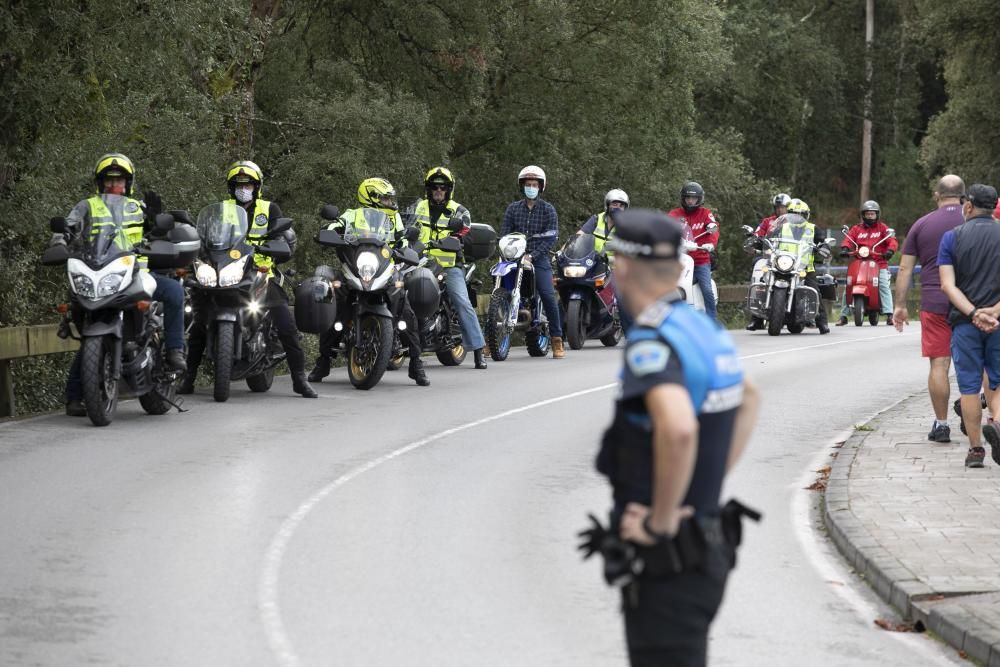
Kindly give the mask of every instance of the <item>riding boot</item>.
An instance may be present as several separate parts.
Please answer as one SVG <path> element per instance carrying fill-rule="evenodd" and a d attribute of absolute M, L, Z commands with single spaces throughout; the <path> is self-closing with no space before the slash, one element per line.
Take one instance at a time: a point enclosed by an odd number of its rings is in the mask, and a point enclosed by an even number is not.
<path fill-rule="evenodd" d="M 487 369 L 487 364 L 484 357 L 484 350 L 485 349 L 481 348 L 474 351 L 475 369 Z"/>
<path fill-rule="evenodd" d="M 197 368 L 187 370 L 177 389 L 177 393 L 184 395 L 193 394 L 195 380 L 197 373 Z"/>
<path fill-rule="evenodd" d="M 187 371 L 187 366 L 183 349 L 168 349 L 165 355 L 166 366 L 170 369 L 176 371 L 183 372 Z"/>
<path fill-rule="evenodd" d="M 746 326 L 746 330 L 751 331 L 755 331 L 764 328 L 765 322 L 763 319 L 754 317 L 750 323 Z"/>
<path fill-rule="evenodd" d="M 552 341 L 553 359 L 560 359 L 565 357 L 565 353 L 563 343 L 563 339 L 560 337 L 553 337 L 551 343 Z"/>
<path fill-rule="evenodd" d="M 330 372 L 331 368 L 330 364 L 331 362 L 330 357 L 321 354 L 321 355 L 317 357 L 313 368 L 307 378 L 309 382 L 321 382 Z"/>
<path fill-rule="evenodd" d="M 306 398 L 318 398 L 318 394 L 316 392 L 310 385 L 303 369 L 291 372 L 293 391 L 301 395 Z"/>
<path fill-rule="evenodd" d="M 81 400 L 77 399 L 72 399 L 67 401 L 65 408 L 66 416 L 79 417 L 87 416 L 86 408 Z"/>
<path fill-rule="evenodd" d="M 429 386 L 430 382 L 424 370 L 422 360 L 418 357 L 414 358 L 411 358 L 408 371 L 408 376 L 416 382 L 418 386 Z"/>

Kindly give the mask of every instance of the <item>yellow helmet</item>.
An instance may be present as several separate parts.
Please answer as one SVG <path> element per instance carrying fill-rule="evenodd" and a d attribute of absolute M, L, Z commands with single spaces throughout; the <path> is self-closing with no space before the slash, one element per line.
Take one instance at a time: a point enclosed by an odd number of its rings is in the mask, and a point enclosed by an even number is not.
<path fill-rule="evenodd" d="M 251 161 L 245 160 L 233 162 L 228 168 L 226 179 L 228 188 L 231 195 L 233 195 L 237 183 L 244 183 L 251 182 L 255 183 L 254 194 L 255 198 L 259 196 L 263 181 L 263 175 L 260 167 Z"/>
<path fill-rule="evenodd" d="M 133 186 L 135 171 L 132 161 L 126 156 L 120 153 L 109 153 L 100 157 L 97 162 L 94 169 L 95 182 L 98 194 L 102 193 L 102 180 L 107 176 L 124 176 L 126 180 L 125 194 L 130 197 L 133 192 Z"/>
<path fill-rule="evenodd" d="M 809 220 L 810 216 L 810 209 L 807 203 L 800 199 L 794 198 L 787 204 L 787 212 L 797 214 L 801 216 L 806 220 Z"/>
<path fill-rule="evenodd" d="M 425 188 L 428 199 L 431 198 L 432 187 L 435 185 L 444 185 L 446 188 L 446 201 L 452 198 L 455 185 L 455 180 L 450 170 L 440 166 L 430 169 L 425 176 L 424 183 Z"/>
<path fill-rule="evenodd" d="M 363 180 L 359 186 L 357 194 L 358 201 L 362 206 L 379 209 L 397 210 L 396 192 L 390 182 L 385 179 L 376 177 Z"/>

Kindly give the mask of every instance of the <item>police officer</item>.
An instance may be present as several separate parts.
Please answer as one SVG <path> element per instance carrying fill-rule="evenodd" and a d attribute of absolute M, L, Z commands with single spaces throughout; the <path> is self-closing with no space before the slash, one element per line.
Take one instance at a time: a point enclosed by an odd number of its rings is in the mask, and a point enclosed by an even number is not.
<path fill-rule="evenodd" d="M 721 509 L 719 499 L 724 476 L 742 452 L 757 416 L 757 389 L 744 377 L 738 355 L 728 334 L 709 317 L 696 311 L 674 295 L 681 269 L 679 259 L 682 231 L 678 222 L 659 211 L 630 209 L 619 216 L 615 241 L 617 276 L 625 305 L 636 318 L 625 351 L 625 363 L 614 421 L 605 434 L 597 469 L 608 477 L 613 487 L 614 506 L 611 531 L 588 531 L 585 549 L 606 555 L 605 575 L 610 581 L 617 576 L 608 573 L 613 553 L 623 561 L 627 584 L 622 590 L 626 638 L 631 665 L 705 665 L 708 630 L 721 602 L 729 571 L 734 563 L 741 515 L 760 516 L 733 501 Z"/>
<path fill-rule="evenodd" d="M 299 333 L 295 325 L 281 281 L 273 272 L 273 259 L 255 252 L 253 258 L 257 269 L 269 269 L 269 281 L 265 305 L 269 310 L 281 344 L 286 354 L 286 360 L 291 375 L 293 391 L 306 398 L 319 398 L 308 382 L 305 371 L 305 357 L 299 339 Z M 244 160 L 233 163 L 227 171 L 226 181 L 231 199 L 226 203 L 245 208 L 250 225 L 246 240 L 253 245 L 265 244 L 271 226 L 282 216 L 280 208 L 276 203 L 260 198 L 263 177 L 261 169 L 253 162 Z M 197 321 L 197 314 L 196 321 L 189 334 L 189 371 L 177 393 L 192 394 L 197 370 L 204 352 L 206 337 L 205 323 Z M 296 235 L 289 229 L 284 235 L 294 253 Z"/>

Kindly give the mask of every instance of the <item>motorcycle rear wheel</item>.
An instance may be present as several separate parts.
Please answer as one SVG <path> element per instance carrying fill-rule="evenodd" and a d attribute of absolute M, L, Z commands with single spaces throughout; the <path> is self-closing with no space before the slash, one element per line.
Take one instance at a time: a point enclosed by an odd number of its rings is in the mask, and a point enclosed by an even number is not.
<path fill-rule="evenodd" d="M 436 356 L 441 363 L 446 366 L 457 366 L 464 362 L 467 355 L 467 351 L 461 343 L 449 349 L 441 350 L 436 350 Z"/>
<path fill-rule="evenodd" d="M 526 337 L 526 345 L 529 355 L 533 357 L 544 357 L 548 355 L 551 345 L 551 336 L 550 338 L 547 326 L 542 330 L 535 330 L 527 332 Z"/>
<path fill-rule="evenodd" d="M 880 314 L 878 310 L 875 310 L 868 313 L 868 319 L 871 326 L 877 326 L 879 321 L 879 316 Z"/>
<path fill-rule="evenodd" d="M 855 326 L 859 327 L 863 325 L 865 310 L 865 300 L 863 295 L 858 294 L 854 296 L 853 302 L 854 318 Z"/>
<path fill-rule="evenodd" d="M 230 393 L 230 387 L 233 363 L 235 326 L 234 322 L 226 321 L 218 321 L 216 326 L 214 365 L 214 378 L 213 397 L 216 402 L 224 402 L 228 400 Z"/>
<path fill-rule="evenodd" d="M 158 383 L 154 386 L 153 390 L 138 397 L 141 406 L 148 414 L 155 415 L 159 415 L 166 414 L 172 406 L 171 403 L 176 402 L 176 389 L 175 382 L 172 378 L 171 380 Z M 154 351 L 155 359 L 154 364 L 157 369 L 162 369 L 164 362 L 162 355 L 158 351 Z"/>
<path fill-rule="evenodd" d="M 784 324 L 788 293 L 785 289 L 776 289 L 772 291 L 771 300 L 769 307 L 768 328 L 768 334 L 772 336 L 778 336 Z"/>
<path fill-rule="evenodd" d="M 258 393 L 267 392 L 272 386 L 274 375 L 274 367 L 271 367 L 256 375 L 246 377 L 245 380 L 248 387 L 252 392 Z"/>
<path fill-rule="evenodd" d="M 111 335 L 95 337 L 88 337 L 83 340 L 81 352 L 81 377 L 83 398 L 88 416 L 95 426 L 108 426 L 115 416 L 118 397 L 118 378 L 113 376 L 115 342 Z"/>
<path fill-rule="evenodd" d="M 578 299 L 569 301 L 566 316 L 566 333 L 568 342 L 571 349 L 578 350 L 583 348 L 586 340 L 586 329 L 584 319 L 584 313 L 582 301 Z"/>
<path fill-rule="evenodd" d="M 787 326 L 788 331 L 793 334 L 800 334 L 804 329 L 804 325 L 797 323 L 789 323 Z"/>
<path fill-rule="evenodd" d="M 600 342 L 607 347 L 612 347 L 617 346 L 623 336 L 623 329 L 619 326 L 615 326 L 611 332 L 601 337 Z"/>
<path fill-rule="evenodd" d="M 490 355 L 493 360 L 498 362 L 503 361 L 509 356 L 511 332 L 508 328 L 507 323 L 510 314 L 511 298 L 510 294 L 503 290 L 497 290 L 491 295 L 487 313 L 487 318 L 485 335 L 487 343 L 490 349 Z"/>
<path fill-rule="evenodd" d="M 361 329 L 361 346 L 355 344 L 355 335 L 353 332 L 348 340 L 348 376 L 353 386 L 360 390 L 369 390 L 379 382 L 386 370 L 392 353 L 393 337 L 394 333 L 391 318 L 384 318 L 367 314 L 362 316 L 358 325 Z"/>

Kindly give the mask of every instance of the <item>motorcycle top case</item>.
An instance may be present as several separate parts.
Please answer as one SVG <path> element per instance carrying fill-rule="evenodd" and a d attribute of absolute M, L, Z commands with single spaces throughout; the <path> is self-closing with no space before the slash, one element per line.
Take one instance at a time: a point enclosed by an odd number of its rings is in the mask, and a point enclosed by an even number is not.
<path fill-rule="evenodd" d="M 490 259 L 497 250 L 497 232 L 489 225 L 481 223 L 471 223 L 469 232 L 464 238 L 463 254 L 467 261 L 482 260 Z"/>
<path fill-rule="evenodd" d="M 295 290 L 295 302 L 294 307 L 296 327 L 302 332 L 312 334 L 323 334 L 333 326 L 336 320 L 336 301 L 334 297 L 333 289 L 325 278 L 320 276 L 312 276 L 303 281 Z"/>
<path fill-rule="evenodd" d="M 433 273 L 428 268 L 420 267 L 407 273 L 404 279 L 405 287 L 409 303 L 417 317 L 422 319 L 427 318 L 435 313 L 440 303 L 440 289 L 438 281 Z"/>
<path fill-rule="evenodd" d="M 148 263 L 149 269 L 168 269 L 183 268 L 189 266 L 198 256 L 200 248 L 200 238 L 195 227 L 185 224 L 178 224 L 166 234 L 166 241 L 172 244 L 177 251 L 177 257 L 151 254 Z"/>

